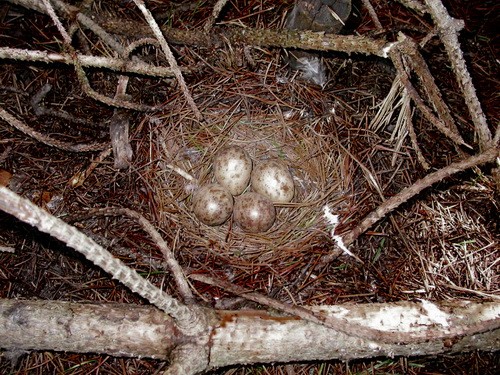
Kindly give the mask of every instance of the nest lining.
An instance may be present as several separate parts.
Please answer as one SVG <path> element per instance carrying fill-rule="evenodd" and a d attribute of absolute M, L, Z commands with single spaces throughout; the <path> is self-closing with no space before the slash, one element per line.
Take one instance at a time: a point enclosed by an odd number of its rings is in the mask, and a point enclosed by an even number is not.
<path fill-rule="evenodd" d="M 154 180 L 161 211 L 165 220 L 161 225 L 167 225 L 173 221 L 181 227 L 183 237 L 189 241 L 189 247 L 193 249 L 204 248 L 223 256 L 233 256 L 257 259 L 262 262 L 281 253 L 285 255 L 305 251 L 316 245 L 329 241 L 327 223 L 323 218 L 323 207 L 327 204 L 333 208 L 343 199 L 339 193 L 345 190 L 339 171 L 342 164 L 342 154 L 332 148 L 330 139 L 310 127 L 306 120 L 285 120 L 280 116 L 267 115 L 263 117 L 232 117 L 228 122 L 214 114 L 213 121 L 207 126 L 188 131 L 182 127 L 167 127 L 157 132 L 160 171 Z M 248 152 L 254 163 L 271 158 L 279 159 L 288 166 L 293 176 L 296 190 L 292 203 L 276 205 L 277 213 L 275 223 L 269 231 L 255 234 L 245 232 L 234 223 L 231 217 L 224 225 L 212 227 L 203 224 L 194 216 L 191 206 L 191 195 L 197 187 L 215 182 L 212 170 L 212 160 L 216 152 L 227 145 L 239 145 Z M 192 182 L 173 170 L 172 166 L 186 172 L 193 177 Z"/>

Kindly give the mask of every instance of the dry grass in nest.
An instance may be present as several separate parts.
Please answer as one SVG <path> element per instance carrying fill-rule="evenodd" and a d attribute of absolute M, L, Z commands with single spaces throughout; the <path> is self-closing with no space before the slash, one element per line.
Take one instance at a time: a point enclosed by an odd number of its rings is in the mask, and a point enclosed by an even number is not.
<path fill-rule="evenodd" d="M 327 228 L 322 213 L 325 204 L 334 205 L 337 192 L 342 190 L 342 179 L 339 174 L 342 157 L 338 151 L 333 150 L 329 139 L 310 127 L 302 120 L 288 121 L 279 116 L 270 115 L 253 117 L 233 116 L 228 120 L 214 114 L 212 119 L 207 119 L 210 125 L 189 131 L 180 127 L 167 127 L 157 132 L 157 145 L 163 170 L 152 182 L 166 219 L 173 219 L 181 226 L 185 238 L 190 239 L 190 249 L 202 248 L 227 257 L 241 257 L 263 261 L 273 258 L 305 252 L 319 243 L 325 241 Z M 296 191 L 292 203 L 277 206 L 277 220 L 269 232 L 253 234 L 245 232 L 230 220 L 221 226 L 211 227 L 200 223 L 191 210 L 191 194 L 198 184 L 202 186 L 215 181 L 212 172 L 212 159 L 218 150 L 230 144 L 239 145 L 247 151 L 254 162 L 276 157 L 287 164 L 293 174 Z M 190 181 L 167 166 L 168 165 L 182 169 L 195 179 Z M 166 220 L 161 225 L 168 225 Z"/>

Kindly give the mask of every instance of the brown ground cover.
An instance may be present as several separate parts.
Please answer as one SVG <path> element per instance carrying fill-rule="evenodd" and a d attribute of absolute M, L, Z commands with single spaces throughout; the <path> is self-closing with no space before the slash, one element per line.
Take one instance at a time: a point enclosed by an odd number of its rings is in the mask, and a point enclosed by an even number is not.
<path fill-rule="evenodd" d="M 450 109 L 459 132 L 472 149 L 459 147 L 440 133 L 416 110 L 412 118 L 421 156 L 430 167 L 425 169 L 412 142 L 398 121 L 399 109 L 393 106 L 388 109 L 389 119 L 376 130 L 374 120 L 397 72 L 388 59 L 335 52 L 323 53 L 330 79 L 324 88 L 307 84 L 285 66 L 283 49 L 226 44 L 216 49 L 193 45 L 172 44 L 173 51 L 204 121 L 200 122 L 190 109 L 174 79 L 131 75 L 127 92 L 132 102 L 163 108 L 156 112 L 124 111 L 129 120 L 133 157 L 128 169 L 115 169 L 112 156 L 103 156 L 92 170 L 88 170 L 102 151 L 78 152 L 66 151 L 44 144 L 0 121 L 0 182 L 83 231 L 155 284 L 176 297 L 175 286 L 156 244 L 134 221 L 124 216 L 108 216 L 92 210 L 127 207 L 143 215 L 158 229 L 187 273 L 208 275 L 283 301 L 306 305 L 383 302 L 424 298 L 431 300 L 461 299 L 482 300 L 499 299 L 498 196 L 500 188 L 489 166 L 467 170 L 435 184 L 383 218 L 355 241 L 350 249 L 362 262 L 339 252 L 326 264 L 321 261 L 335 250 L 330 224 L 323 215 L 325 205 L 341 218 L 335 233 L 341 235 L 353 230 L 368 213 L 424 175 L 479 151 L 472 122 L 440 41 L 432 37 L 421 50 Z M 216 151 L 228 143 L 243 145 L 255 161 L 276 156 L 286 161 L 295 176 L 297 193 L 293 203 L 279 207 L 277 221 L 270 233 L 249 235 L 230 222 L 218 227 L 200 226 L 189 207 L 194 184 L 171 168 L 177 166 L 202 184 L 211 180 L 211 160 Z M 15 252 L 0 252 L 0 297 L 5 298 L 146 303 L 71 249 L 0 212 L 0 246 Z M 6 59 L 0 60 L 0 105 L 40 133 L 70 144 L 109 143 L 109 121 L 115 110 L 84 95 L 73 68 L 62 64 L 29 63 Z M 498 127 L 500 86 L 497 26 L 500 8 L 495 1 L 444 1 L 451 15 L 466 22 L 460 40 L 472 78 L 490 125 Z M 218 370 L 219 374 L 397 374 L 494 374 L 498 372 L 497 353 L 468 353 L 463 355 L 301 364 L 282 364 Z M 0 373 L 154 374 L 167 365 L 158 361 L 63 353 L 39 352 L 0 357 Z M 49 17 L 2 1 L 0 5 L 0 46 L 60 52 L 60 37 Z M 365 9 L 358 3 L 346 32 L 395 40 L 401 30 L 419 42 L 432 31 L 432 19 L 413 13 L 394 1 L 370 0 L 385 30 L 379 32 Z M 221 16 L 222 27 L 238 23 L 249 27 L 277 29 L 283 26 L 283 14 L 293 2 L 251 1 L 232 3 Z M 152 1 L 148 4 L 160 22 L 182 30 L 202 28 L 214 2 L 176 3 Z M 212 285 L 191 281 L 199 303 L 220 308 L 257 308 L 254 304 Z M 131 2 L 93 2 L 92 11 L 133 20 L 143 19 Z M 117 82 L 117 74 L 88 67 L 87 76 L 94 90 L 113 98 Z M 108 51 L 94 34 L 75 34 L 74 43 L 84 53 L 107 56 Z M 153 46 L 142 46 L 134 52 L 153 65 L 169 66 L 161 52 Z M 48 83 L 52 88 L 37 102 L 37 98 Z"/>

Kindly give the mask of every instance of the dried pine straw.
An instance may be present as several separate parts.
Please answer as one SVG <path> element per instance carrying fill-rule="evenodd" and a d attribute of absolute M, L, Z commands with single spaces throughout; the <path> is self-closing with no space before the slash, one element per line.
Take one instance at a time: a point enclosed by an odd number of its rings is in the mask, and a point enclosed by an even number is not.
<path fill-rule="evenodd" d="M 261 261 L 307 251 L 326 239 L 327 225 L 322 216 L 323 205 L 335 206 L 340 198 L 338 194 L 343 188 L 339 172 L 343 157 L 338 151 L 332 150 L 331 140 L 311 128 L 305 120 L 286 120 L 279 116 L 266 115 L 249 118 L 242 116 L 234 116 L 227 120 L 213 112 L 207 126 L 191 131 L 171 126 L 157 131 L 156 150 L 160 156 L 160 166 L 163 170 L 151 183 L 154 188 L 163 213 L 161 225 L 167 225 L 168 221 L 174 219 L 182 226 L 185 237 L 190 238 L 192 249 L 204 248 L 221 256 L 234 256 Z M 254 163 L 271 158 L 279 159 L 288 166 L 293 176 L 296 190 L 292 203 L 278 205 L 276 222 L 268 232 L 253 234 L 245 232 L 232 222 L 231 217 L 224 225 L 212 227 L 200 223 L 191 210 L 191 193 L 199 186 L 215 182 L 212 171 L 212 159 L 218 150 L 230 144 L 240 146 L 248 152 Z M 186 174 L 192 176 L 193 180 L 186 178 Z"/>

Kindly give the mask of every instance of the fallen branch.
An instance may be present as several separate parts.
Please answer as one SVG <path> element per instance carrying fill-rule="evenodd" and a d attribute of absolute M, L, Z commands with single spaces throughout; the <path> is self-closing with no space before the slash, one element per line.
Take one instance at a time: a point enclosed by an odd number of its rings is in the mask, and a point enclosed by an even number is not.
<path fill-rule="evenodd" d="M 463 20 L 458 20 L 451 17 L 443 5 L 440 0 L 425 0 L 429 12 L 434 20 L 437 27 L 440 38 L 444 45 L 456 77 L 468 108 L 478 136 L 481 150 L 484 150 L 490 146 L 492 136 L 487 124 L 486 118 L 482 109 L 464 59 L 462 51 L 459 44 L 458 35 L 463 28 L 464 24 Z"/>
<path fill-rule="evenodd" d="M 341 35 L 331 35 L 320 32 L 304 32 L 285 30 L 274 30 L 243 28 L 228 28 L 214 27 L 209 35 L 203 30 L 181 30 L 164 26 L 159 29 L 169 43 L 210 48 L 220 47 L 225 43 L 237 43 L 262 47 L 293 48 L 321 51 L 333 51 L 374 55 L 387 58 L 387 54 L 392 44 L 383 39 L 375 39 L 363 36 Z M 151 37 L 155 36 L 151 29 L 138 22 L 110 16 L 104 17 L 98 14 L 93 14 L 95 22 L 109 33 L 131 37 Z M 36 1 L 28 0 L 7 0 L 24 7 L 45 13 Z M 75 7 L 67 6 L 68 11 L 72 10 L 78 14 L 79 10 Z M 69 13 L 65 16 L 70 17 Z"/>
<path fill-rule="evenodd" d="M 103 68 L 123 73 L 129 73 L 157 77 L 174 77 L 171 68 L 155 66 L 139 61 L 131 61 L 123 59 L 103 57 L 101 56 L 92 56 L 77 54 L 77 58 L 83 67 Z M 34 50 L 28 50 L 5 47 L 0 47 L 0 59 L 9 59 L 34 62 L 55 63 L 61 63 L 70 65 L 74 65 L 74 61 L 70 56 L 58 53 Z"/>
<path fill-rule="evenodd" d="M 380 206 L 365 217 L 358 226 L 342 237 L 346 246 L 352 244 L 357 238 L 374 224 L 400 205 L 406 202 L 418 194 L 423 190 L 440 181 L 457 173 L 476 166 L 492 162 L 500 155 L 500 151 L 498 147 L 492 147 L 484 152 L 461 161 L 453 163 L 426 176 L 385 201 Z"/>
<path fill-rule="evenodd" d="M 27 135 L 49 146 L 57 148 L 62 150 L 74 152 L 86 152 L 104 150 L 110 143 L 92 143 L 88 144 L 82 143 L 74 144 L 57 140 L 41 133 L 31 128 L 13 116 L 1 107 L 0 108 L 0 118 L 4 120 L 13 127 Z"/>
<path fill-rule="evenodd" d="M 186 337 L 179 333 L 174 321 L 162 312 L 149 306 L 138 306 L 127 304 L 104 304 L 88 303 L 82 304 L 58 301 L 25 301 L 0 299 L 0 341 L 2 349 L 13 350 L 52 350 L 69 352 L 100 353 L 117 356 L 155 358 L 175 361 L 183 367 L 179 354 Z M 477 350 L 490 351 L 497 350 L 499 346 L 499 327 L 483 333 L 446 340 L 432 338 L 420 344 L 386 344 L 357 338 L 295 317 L 283 316 L 255 310 L 238 311 L 217 311 L 217 318 L 211 322 L 210 361 L 201 366 L 205 358 L 196 357 L 197 353 L 183 353 L 199 371 L 237 364 L 272 363 L 338 359 L 345 360 L 364 358 L 427 355 L 460 353 Z M 405 302 L 385 304 L 364 304 L 315 307 L 315 312 L 355 323 L 391 331 L 397 330 L 408 335 L 429 330 L 445 332 L 448 324 L 452 326 L 474 325 L 499 320 L 500 312 L 500 302 L 478 303 L 451 301 L 447 303 L 436 304 L 425 302 Z M 197 371 L 184 371 L 184 374 L 192 374 Z"/>
<path fill-rule="evenodd" d="M 41 231 L 47 233 L 83 254 L 86 258 L 118 280 L 132 291 L 137 293 L 157 307 L 164 311 L 175 319 L 180 327 L 193 331 L 197 331 L 203 326 L 202 317 L 195 308 L 186 306 L 159 289 L 126 265 L 121 261 L 115 258 L 106 250 L 72 226 L 53 216 L 28 200 L 23 198 L 6 188 L 0 186 L 0 209 L 14 216 L 24 222 L 36 227 Z"/>

